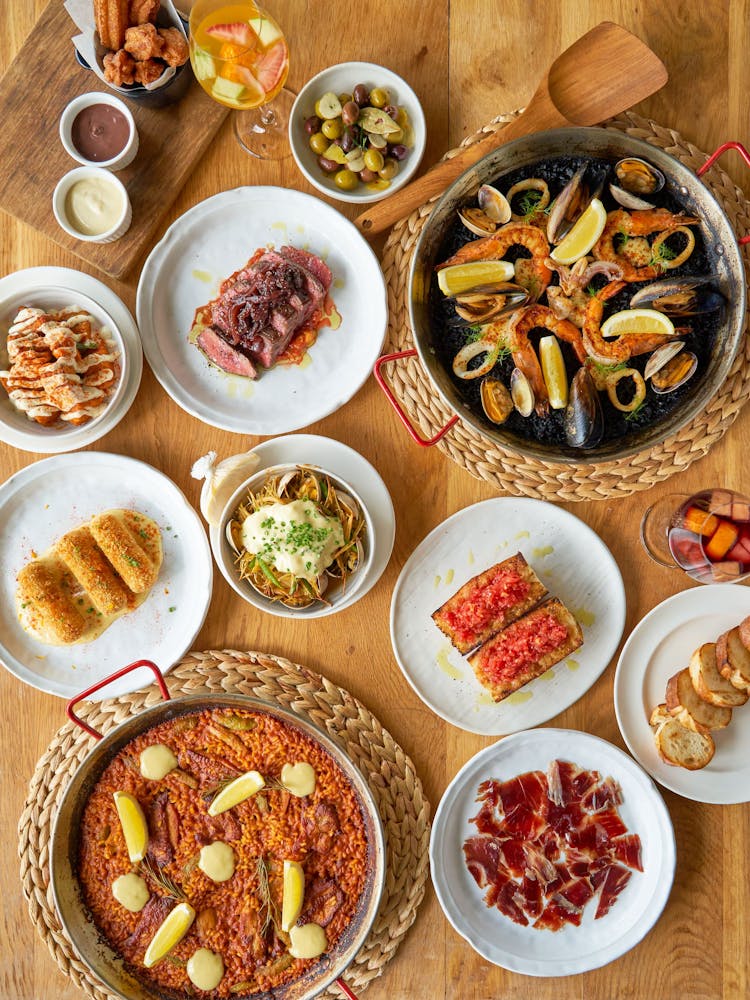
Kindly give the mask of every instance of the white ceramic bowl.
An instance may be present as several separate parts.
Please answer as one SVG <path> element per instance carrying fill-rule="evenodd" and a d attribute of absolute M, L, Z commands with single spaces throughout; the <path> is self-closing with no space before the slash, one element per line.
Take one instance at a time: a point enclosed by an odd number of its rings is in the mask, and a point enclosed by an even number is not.
<path fill-rule="evenodd" d="M 76 306 L 92 315 L 100 326 L 108 328 L 108 337 L 113 342 L 120 368 L 119 378 L 102 412 L 84 424 L 77 426 L 61 422 L 58 426 L 43 426 L 30 419 L 13 405 L 4 389 L 0 388 L 0 438 L 37 453 L 49 454 L 75 450 L 98 439 L 113 427 L 112 414 L 120 407 L 131 373 L 127 347 L 120 330 L 110 314 L 98 303 L 86 295 L 67 288 L 46 285 L 31 293 L 25 291 L 12 294 L 0 301 L 0 369 L 7 370 L 9 361 L 6 343 L 8 331 L 18 311 L 25 306 L 54 311 L 70 306 Z"/>
<path fill-rule="evenodd" d="M 83 166 L 71 170 L 60 179 L 53 193 L 53 212 L 58 223 L 64 231 L 77 240 L 96 243 L 108 243 L 119 239 L 129 228 L 132 217 L 132 208 L 126 188 L 110 171 L 100 166 Z M 106 231 L 92 235 L 86 234 L 77 229 L 69 219 L 66 209 L 66 198 L 72 186 L 76 183 L 87 178 L 98 178 L 104 184 L 109 184 L 115 189 L 122 200 L 122 208 L 115 223 Z"/>
<path fill-rule="evenodd" d="M 376 543 L 372 518 L 359 494 L 347 482 L 322 467 L 300 462 L 274 466 L 258 471 L 235 490 L 223 510 L 219 524 L 218 532 L 211 532 L 211 541 L 214 557 L 223 576 L 234 590 L 247 602 L 260 610 L 279 617 L 310 619 L 325 617 L 352 605 L 363 595 L 362 586 L 372 566 Z M 365 520 L 365 530 L 363 538 L 364 555 L 363 564 L 352 574 L 344 590 L 338 589 L 328 596 L 329 604 L 318 602 L 304 608 L 291 608 L 268 599 L 258 592 L 248 581 L 240 579 L 235 563 L 236 555 L 227 539 L 226 527 L 238 506 L 250 491 L 257 491 L 270 478 L 292 471 L 303 464 L 331 480 L 337 489 L 350 495 L 360 507 Z"/>
<path fill-rule="evenodd" d="M 400 77 L 387 68 L 366 62 L 347 62 L 330 67 L 317 74 L 303 87 L 294 103 L 290 117 L 289 134 L 291 150 L 299 168 L 308 181 L 319 191 L 337 200 L 355 204 L 365 204 L 382 200 L 406 184 L 417 170 L 425 149 L 426 141 L 426 127 L 424 115 L 418 98 L 409 85 Z M 378 87 L 385 88 L 389 94 L 390 103 L 406 109 L 414 132 L 414 144 L 406 158 L 401 162 L 399 173 L 392 179 L 389 187 L 381 191 L 373 191 L 361 183 L 351 192 L 343 190 L 336 185 L 332 175 L 325 174 L 318 165 L 317 156 L 310 147 L 309 138 L 304 127 L 305 121 L 314 114 L 315 103 L 325 92 L 349 93 L 360 83 L 371 89 Z"/>
<path fill-rule="evenodd" d="M 80 164 L 105 168 L 112 171 L 123 169 L 131 163 L 137 154 L 139 146 L 139 136 L 133 116 L 123 101 L 113 95 L 100 92 L 92 92 L 78 96 L 67 105 L 60 118 L 59 129 L 61 142 L 67 153 Z M 129 134 L 125 146 L 117 155 L 107 160 L 96 161 L 87 159 L 76 147 L 72 138 L 72 126 L 79 113 L 85 109 L 98 104 L 103 104 L 114 108 L 123 115 L 129 127 Z"/>

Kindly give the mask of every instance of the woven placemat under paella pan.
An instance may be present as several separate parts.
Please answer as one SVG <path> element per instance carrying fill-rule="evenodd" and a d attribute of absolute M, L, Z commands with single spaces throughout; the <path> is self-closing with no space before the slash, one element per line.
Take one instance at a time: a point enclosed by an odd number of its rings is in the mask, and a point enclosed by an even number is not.
<path fill-rule="evenodd" d="M 728 375 L 717 394 L 693 420 L 656 447 L 617 460 L 595 463 L 565 464 L 541 460 L 505 449 L 459 420 L 436 445 L 458 465 L 509 494 L 566 502 L 620 497 L 650 488 L 704 456 L 732 425 L 750 392 L 750 340 L 746 318 L 742 345 Z M 383 253 L 383 267 L 388 287 L 389 323 L 386 351 L 392 353 L 406 351 L 414 347 L 409 317 L 409 271 L 417 241 L 435 203 L 436 197 L 393 227 Z M 383 368 L 384 378 L 407 415 L 427 438 L 434 436 L 454 415 L 436 392 L 418 357 L 409 357 Z M 603 124 L 605 128 L 617 129 L 665 150 L 695 172 L 708 157 L 676 133 L 630 112 Z M 715 166 L 704 178 L 739 237 L 750 230 L 750 203 L 726 173 Z M 465 146 L 496 130 L 516 116 L 505 113 L 463 142 Z M 747 270 L 750 259 L 745 246 L 742 255 Z"/>
<path fill-rule="evenodd" d="M 382 972 L 414 920 L 425 890 L 428 869 L 429 823 L 430 808 L 410 758 L 364 705 L 343 689 L 313 671 L 285 659 L 262 653 L 225 650 L 189 653 L 165 679 L 171 695 L 245 694 L 287 707 L 318 726 L 345 751 L 365 777 L 374 796 L 383 825 L 386 843 L 386 875 L 382 901 L 367 940 L 342 978 L 358 993 Z M 99 1000 L 117 1000 L 79 959 L 59 922 L 49 882 L 49 853 L 52 825 L 60 802 L 70 779 L 91 749 L 94 739 L 70 721 L 58 730 L 36 768 L 19 823 L 19 850 L 22 885 L 32 921 L 61 969 L 86 996 Z M 83 702 L 76 711 L 103 735 L 126 719 L 162 699 L 157 687 L 152 687 L 95 704 Z M 331 1000 L 341 997 L 341 992 L 334 984 L 320 995 Z"/>

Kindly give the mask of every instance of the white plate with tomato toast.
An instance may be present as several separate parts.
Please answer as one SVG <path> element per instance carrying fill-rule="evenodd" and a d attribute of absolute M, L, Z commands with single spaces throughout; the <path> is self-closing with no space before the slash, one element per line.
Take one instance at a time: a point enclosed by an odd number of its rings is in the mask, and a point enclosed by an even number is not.
<path fill-rule="evenodd" d="M 750 708 L 746 705 L 734 708 L 731 722 L 725 727 L 710 733 L 715 745 L 714 755 L 708 764 L 696 771 L 666 763 L 658 753 L 649 721 L 652 710 L 665 701 L 666 682 L 678 671 L 687 667 L 695 650 L 736 626 L 750 614 L 750 589 L 740 585 L 715 584 L 694 587 L 665 600 L 639 622 L 624 645 L 615 674 L 614 703 L 619 728 L 630 751 L 648 773 L 663 786 L 689 799 L 712 804 L 732 804 L 750 801 Z"/>
<path fill-rule="evenodd" d="M 404 566 L 393 592 L 390 621 L 393 652 L 406 678 L 423 701 L 443 719 L 464 730 L 484 735 L 504 735 L 537 726 L 562 712 L 584 694 L 606 668 L 617 649 L 625 622 L 625 594 L 621 574 L 612 554 L 595 532 L 575 516 L 547 502 L 523 498 L 494 498 L 461 510 L 433 530 L 417 547 Z M 473 577 L 520 551 L 549 592 L 548 596 L 561 600 L 583 628 L 583 643 L 576 651 L 498 703 L 477 679 L 471 665 L 434 623 L 431 615 Z"/>
<path fill-rule="evenodd" d="M 675 839 L 669 812 L 654 783 L 630 757 L 606 741 L 586 733 L 557 729 L 541 729 L 515 734 L 480 751 L 461 768 L 448 787 L 435 813 L 430 844 L 430 866 L 436 893 L 447 919 L 481 956 L 500 967 L 529 976 L 557 977 L 581 973 L 606 965 L 632 948 L 653 928 L 669 898 L 675 872 Z M 528 887 L 545 881 L 545 868 L 529 881 L 524 878 L 524 868 L 535 859 L 534 840 L 541 836 L 557 844 L 557 854 L 548 846 L 547 853 L 556 863 L 555 878 L 565 865 L 559 888 L 546 883 L 536 910 L 532 914 L 527 903 Z M 551 789 L 552 762 L 586 781 L 577 787 L 564 779 L 556 810 L 545 791 L 535 797 L 535 784 L 523 784 L 542 771 L 541 788 Z M 560 929 L 536 927 L 538 909 L 555 911 L 557 893 L 578 901 L 570 916 L 552 923 Z M 514 826 L 510 846 L 525 845 L 519 860 L 510 855 L 497 827 Z M 572 855 L 574 841 L 587 840 L 586 828 L 600 831 L 596 846 Z M 482 784 L 501 791 L 490 813 L 478 798 Z M 582 791 L 596 786 L 614 789 L 614 797 L 593 800 Z M 607 885 L 607 867 L 617 876 L 614 893 Z M 623 838 L 632 842 L 626 852 L 618 846 Z M 486 847 L 493 839 L 503 850 Z M 581 896 L 581 882 L 590 882 Z M 518 922 L 519 908 L 527 922 Z"/>

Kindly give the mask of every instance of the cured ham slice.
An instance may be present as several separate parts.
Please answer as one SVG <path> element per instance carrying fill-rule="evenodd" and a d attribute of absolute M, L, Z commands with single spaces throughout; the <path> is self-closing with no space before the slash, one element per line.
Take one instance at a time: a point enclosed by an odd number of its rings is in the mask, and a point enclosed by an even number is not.
<path fill-rule="evenodd" d="M 478 786 L 479 813 L 472 820 L 479 834 L 467 839 L 463 846 L 467 867 L 484 895 L 485 903 L 516 923 L 555 932 L 568 923 L 579 927 L 586 905 L 598 895 L 595 920 L 605 916 L 625 888 L 633 870 L 643 871 L 639 835 L 629 832 L 617 809 L 623 797 L 617 781 L 566 761 L 553 760 L 545 772 L 532 771 L 501 781 L 492 778 Z"/>

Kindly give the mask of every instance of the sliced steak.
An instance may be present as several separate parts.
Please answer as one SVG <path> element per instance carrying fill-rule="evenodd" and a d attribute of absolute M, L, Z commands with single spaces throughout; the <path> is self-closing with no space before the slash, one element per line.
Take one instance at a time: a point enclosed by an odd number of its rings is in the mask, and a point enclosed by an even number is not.
<path fill-rule="evenodd" d="M 239 349 L 231 345 L 213 327 L 206 327 L 197 338 L 197 344 L 210 361 L 226 372 L 244 376 L 253 379 L 257 379 L 257 370 L 250 358 Z"/>

